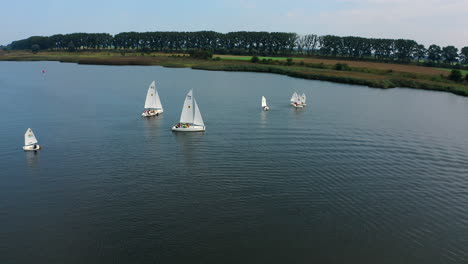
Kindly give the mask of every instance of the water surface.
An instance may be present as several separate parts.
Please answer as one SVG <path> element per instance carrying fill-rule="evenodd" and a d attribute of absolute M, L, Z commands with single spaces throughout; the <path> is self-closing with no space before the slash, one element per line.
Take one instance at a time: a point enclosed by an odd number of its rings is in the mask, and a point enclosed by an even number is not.
<path fill-rule="evenodd" d="M 467 263 L 468 252 L 468 99 L 447 93 L 404 89 L 385 90 L 293 78 L 270 74 L 204 71 L 143 66 L 96 66 L 49 62 L 0 62 L 0 258 L 3 263 L 361 263 Z M 178 120 L 185 94 L 192 88 L 208 129 L 205 133 L 175 134 L 169 130 Z M 156 82 L 165 112 L 157 118 L 140 118 L 148 86 L 152 80 Z M 36 153 L 22 151 L 24 133 L 28 127 L 32 128 L 44 149 Z M 308 106 L 303 109 L 293 109 L 287 104 L 294 90 L 308 94 Z M 262 95 L 266 96 L 271 110 L 263 113 L 260 106 Z"/>

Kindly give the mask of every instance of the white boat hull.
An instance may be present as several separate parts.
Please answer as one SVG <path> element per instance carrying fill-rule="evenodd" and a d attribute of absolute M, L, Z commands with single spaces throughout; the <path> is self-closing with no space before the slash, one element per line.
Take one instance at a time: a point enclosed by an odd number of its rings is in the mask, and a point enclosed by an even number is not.
<path fill-rule="evenodd" d="M 149 112 L 144 112 L 143 111 L 142 116 L 145 117 L 155 116 L 163 113 L 163 110 L 153 110 Z"/>
<path fill-rule="evenodd" d="M 290 103 L 292 104 L 290 105 L 296 108 L 303 108 L 303 105 L 301 104 Z"/>
<path fill-rule="evenodd" d="M 263 107 L 264 112 L 265 111 L 269 111 L 269 107 L 268 106 L 264 106 L 266 107 Z"/>
<path fill-rule="evenodd" d="M 41 149 L 42 147 L 40 145 L 36 144 L 36 146 L 34 149 L 34 145 L 31 145 L 23 146 L 23 150 L 26 151 L 36 151 Z"/>
<path fill-rule="evenodd" d="M 206 130 L 205 126 L 201 126 L 193 125 L 192 126 L 186 127 L 180 127 L 174 126 L 172 127 L 172 131 L 181 132 L 202 132 Z"/>

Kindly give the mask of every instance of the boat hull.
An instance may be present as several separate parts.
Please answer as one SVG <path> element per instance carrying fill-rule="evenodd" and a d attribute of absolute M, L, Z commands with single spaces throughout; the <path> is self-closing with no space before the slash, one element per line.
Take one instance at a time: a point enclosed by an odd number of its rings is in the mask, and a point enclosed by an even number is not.
<path fill-rule="evenodd" d="M 147 112 L 143 112 L 141 115 L 144 117 L 149 117 L 158 115 L 163 113 L 163 110 L 153 110 L 155 111 Z"/>
<path fill-rule="evenodd" d="M 23 146 L 23 150 L 26 151 L 36 151 L 41 149 L 42 148 L 41 146 L 36 144 L 36 148 L 34 148 L 34 145 L 31 145 Z"/>
<path fill-rule="evenodd" d="M 290 103 L 292 104 L 290 105 L 296 108 L 303 108 L 303 105 L 299 104 Z"/>
<path fill-rule="evenodd" d="M 266 107 L 263 107 L 264 112 L 265 111 L 269 111 L 270 108 L 268 106 L 264 106 Z"/>
<path fill-rule="evenodd" d="M 205 126 L 199 126 L 193 125 L 195 126 L 185 127 L 187 128 L 182 127 L 178 127 L 174 126 L 172 127 L 172 131 L 179 132 L 203 132 L 207 129 L 206 128 Z"/>

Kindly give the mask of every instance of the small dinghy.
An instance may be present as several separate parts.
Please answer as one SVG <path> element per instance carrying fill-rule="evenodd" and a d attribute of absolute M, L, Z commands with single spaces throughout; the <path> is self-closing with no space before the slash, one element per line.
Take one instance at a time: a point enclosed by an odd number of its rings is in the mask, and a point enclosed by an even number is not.
<path fill-rule="evenodd" d="M 37 144 L 38 142 L 33 132 L 30 128 L 28 128 L 24 136 L 25 142 L 25 146 L 23 146 L 23 150 L 28 151 L 36 151 L 42 148 L 41 146 Z"/>
<path fill-rule="evenodd" d="M 156 116 L 163 113 L 163 109 L 157 90 L 156 91 L 155 81 L 153 81 L 149 86 L 145 102 L 144 110 L 142 114 L 145 117 Z"/>
<path fill-rule="evenodd" d="M 185 99 L 179 123 L 172 127 L 172 131 L 185 132 L 196 132 L 205 131 L 205 126 L 199 109 L 196 101 L 193 95 L 192 89 L 190 90 Z"/>
<path fill-rule="evenodd" d="M 297 93 L 295 92 L 294 92 L 290 100 L 291 104 L 291 106 L 295 107 L 296 108 L 302 108 L 303 106 L 301 100 L 301 99 Z"/>
<path fill-rule="evenodd" d="M 264 111 L 268 111 L 269 109 L 269 108 L 266 102 L 266 99 L 263 95 L 262 98 L 262 107 Z"/>

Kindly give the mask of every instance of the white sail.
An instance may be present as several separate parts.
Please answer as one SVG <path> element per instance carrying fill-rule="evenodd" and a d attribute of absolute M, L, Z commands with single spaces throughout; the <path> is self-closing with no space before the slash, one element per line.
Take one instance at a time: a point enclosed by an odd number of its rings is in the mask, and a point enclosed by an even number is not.
<path fill-rule="evenodd" d="M 262 107 L 263 107 L 267 106 L 266 99 L 263 95 L 262 97 Z"/>
<path fill-rule="evenodd" d="M 30 145 L 38 143 L 38 142 L 33 132 L 30 128 L 28 128 L 24 136 L 25 142 L 25 146 Z"/>
<path fill-rule="evenodd" d="M 301 100 L 303 104 L 306 104 L 306 96 L 304 92 L 301 97 Z"/>
<path fill-rule="evenodd" d="M 297 102 L 298 100 L 298 94 L 295 92 L 294 92 L 290 100 L 292 102 Z"/>
<path fill-rule="evenodd" d="M 193 123 L 194 119 L 194 112 L 193 101 L 192 90 L 190 90 L 188 94 L 186 96 L 183 107 L 180 119 L 180 123 Z"/>
<path fill-rule="evenodd" d="M 155 81 L 153 81 L 149 86 L 147 94 L 144 108 L 146 109 L 148 108 L 150 109 L 157 108 L 156 101 L 156 92 Z"/>
<path fill-rule="evenodd" d="M 160 99 L 157 89 L 155 91 L 155 108 L 158 110 L 163 110 L 163 109 Z"/>
<path fill-rule="evenodd" d="M 299 104 L 303 104 L 302 97 L 298 95 L 296 103 L 297 102 Z"/>
<path fill-rule="evenodd" d="M 203 117 L 202 119 L 201 113 L 198 107 L 198 105 L 195 99 L 194 100 L 194 107 L 195 105 L 194 113 L 193 124 L 197 125 L 204 126 Z"/>

